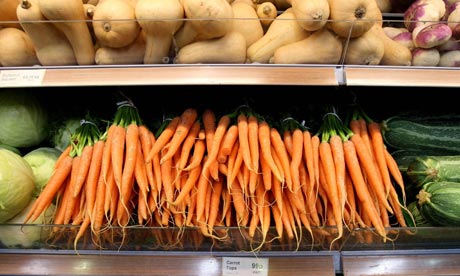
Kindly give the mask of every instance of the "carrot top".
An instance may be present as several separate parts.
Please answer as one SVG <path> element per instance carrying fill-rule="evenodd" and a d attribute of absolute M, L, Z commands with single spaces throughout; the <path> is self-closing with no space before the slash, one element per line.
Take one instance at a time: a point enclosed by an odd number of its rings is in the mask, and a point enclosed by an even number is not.
<path fill-rule="evenodd" d="M 79 156 L 82 154 L 84 147 L 88 145 L 90 146 L 94 145 L 97 141 L 101 139 L 102 135 L 99 128 L 97 120 L 91 119 L 87 115 L 87 119 L 83 119 L 80 121 L 80 125 L 71 136 L 71 149 L 69 153 L 71 157 Z"/>

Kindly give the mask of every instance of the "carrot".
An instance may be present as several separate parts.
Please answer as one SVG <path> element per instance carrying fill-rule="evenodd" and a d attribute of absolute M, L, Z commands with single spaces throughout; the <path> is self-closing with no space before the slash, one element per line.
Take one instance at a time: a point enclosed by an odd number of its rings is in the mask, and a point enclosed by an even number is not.
<path fill-rule="evenodd" d="M 293 142 L 292 131 L 288 130 L 285 130 L 283 133 L 283 141 L 285 145 L 287 151 L 290 157 L 292 156 L 293 148 Z"/>
<path fill-rule="evenodd" d="M 196 120 L 183 143 L 180 156 L 181 156 L 178 166 L 178 170 L 181 171 L 186 167 L 191 151 L 200 132 L 201 127 L 200 122 L 201 121 Z"/>
<path fill-rule="evenodd" d="M 342 213 L 345 209 L 346 195 L 346 186 L 345 182 L 346 174 L 346 170 L 345 159 L 343 149 L 343 141 L 341 137 L 336 134 L 332 134 L 329 139 L 329 143 L 331 148 L 335 170 L 336 182 L 338 196 Z"/>
<path fill-rule="evenodd" d="M 308 191 L 312 190 L 311 185 L 312 187 L 312 183 L 308 182 L 310 181 L 308 175 L 307 169 L 305 164 L 301 164 L 299 167 L 300 182 L 303 188 L 305 186 L 305 190 L 303 191 L 305 199 L 306 208 L 307 214 L 308 212 L 310 216 L 312 221 L 315 226 L 319 226 L 320 225 L 320 221 L 317 210 L 316 209 L 316 195 L 315 197 L 311 196 Z"/>
<path fill-rule="evenodd" d="M 237 117 L 239 144 L 245 166 L 250 169 L 252 169 L 251 151 L 249 145 L 249 137 L 248 120 L 246 115 L 242 113 Z"/>
<path fill-rule="evenodd" d="M 209 176 L 209 171 L 205 171 L 205 174 L 201 173 L 197 184 L 197 190 L 196 209 L 196 213 L 197 221 L 200 222 L 204 222 L 203 219 L 204 215 L 205 217 L 206 201 L 206 195 L 208 191 L 208 186 L 210 185 Z"/>
<path fill-rule="evenodd" d="M 354 144 L 359 158 L 360 164 L 366 174 L 368 178 L 369 183 L 374 191 L 377 197 L 378 201 L 382 203 L 390 213 L 394 213 L 392 209 L 388 202 L 384 188 L 384 185 L 381 178 L 378 168 L 376 168 L 374 161 L 371 156 L 368 149 L 365 144 L 360 135 L 354 134 L 350 139 Z"/>
<path fill-rule="evenodd" d="M 78 155 L 73 158 L 72 167 L 70 174 L 70 181 L 68 187 L 66 187 L 66 189 L 70 189 L 70 195 L 66 203 L 66 209 L 64 213 L 64 218 L 63 223 L 66 224 L 70 223 L 70 221 L 72 217 L 72 215 L 75 210 L 75 206 L 77 201 L 80 194 L 79 192 L 76 196 L 73 195 L 74 189 L 76 182 L 76 177 L 79 170 L 80 161 L 82 157 Z"/>
<path fill-rule="evenodd" d="M 211 152 L 212 142 L 214 134 L 216 127 L 216 118 L 215 114 L 212 110 L 208 109 L 207 109 L 203 111 L 202 116 L 203 127 L 205 131 L 206 143 L 206 148 L 208 153 Z"/>
<path fill-rule="evenodd" d="M 119 191 L 114 179 L 113 170 L 111 164 L 108 169 L 107 175 L 107 179 L 104 180 L 106 186 L 106 190 L 104 202 L 104 212 L 109 222 L 111 222 L 116 213 L 116 207 L 118 204 Z"/>
<path fill-rule="evenodd" d="M 290 162 L 289 157 L 287 151 L 280 134 L 276 128 L 271 128 L 270 132 L 271 142 L 275 151 L 281 162 L 281 163 L 285 178 L 285 182 L 287 187 L 290 191 L 293 191 L 292 178 L 291 179 L 290 166 Z"/>
<path fill-rule="evenodd" d="M 80 160 L 78 170 L 76 173 L 75 178 L 75 183 L 73 187 L 73 196 L 77 196 L 79 194 L 82 187 L 86 180 L 87 175 L 91 164 L 91 161 L 93 149 L 93 145 L 92 144 L 88 144 L 84 146 L 80 156 Z"/>
<path fill-rule="evenodd" d="M 313 187 L 317 187 L 317 186 L 319 182 L 319 149 L 320 141 L 319 135 L 314 135 L 311 137 L 312 147 L 313 159 L 314 173 L 315 179 Z"/>
<path fill-rule="evenodd" d="M 232 198 L 233 205 L 236 213 L 237 225 L 240 226 L 245 226 L 246 224 L 246 220 L 249 213 L 248 214 L 248 209 L 245 201 L 243 191 L 239 183 L 235 183 L 238 185 L 233 185 L 230 191 Z"/>
<path fill-rule="evenodd" d="M 170 158 L 165 160 L 165 162 L 161 163 L 161 174 L 162 178 L 161 185 L 162 189 L 160 190 L 164 191 L 165 199 L 168 207 L 174 200 L 174 190 L 173 185 L 174 187 L 172 172 L 173 168 L 172 167 L 173 160 Z M 166 152 L 170 149 L 167 145 L 162 151 L 164 153 L 168 153 Z"/>
<path fill-rule="evenodd" d="M 221 206 L 220 205 L 220 199 L 222 195 L 223 185 L 222 179 L 217 181 L 213 182 L 212 189 L 210 189 L 211 191 L 210 206 L 209 212 L 210 211 L 208 219 L 208 232 L 213 236 L 214 229 Z"/>
<path fill-rule="evenodd" d="M 102 174 L 100 174 L 97 182 L 96 189 L 96 193 L 95 191 L 96 196 L 93 207 L 91 211 L 91 229 L 93 234 L 93 241 L 97 241 L 94 243 L 99 246 L 99 235 L 102 227 L 104 216 L 105 195 L 106 193 L 106 185 Z"/>
<path fill-rule="evenodd" d="M 369 218 L 371 222 L 374 226 L 378 234 L 382 236 L 385 241 L 386 237 L 386 233 L 383 225 L 378 214 L 376 207 L 373 203 L 367 184 L 362 173 L 362 168 L 359 161 L 357 151 L 354 144 L 351 140 L 347 140 L 343 142 L 344 148 L 344 153 L 346 164 L 347 170 L 353 183 L 355 190 L 357 196 L 365 211 L 369 214 Z M 351 137 L 357 136 L 356 134 Z"/>
<path fill-rule="evenodd" d="M 213 167 L 217 169 L 217 158 L 220 146 L 222 142 L 224 136 L 230 123 L 230 118 L 227 114 L 220 117 L 211 142 L 211 150 L 208 154 L 208 157 L 202 168 L 203 171 L 208 170 Z M 218 174 L 216 170 L 211 170 L 210 173 L 211 177 L 216 180 L 218 179 Z"/>
<path fill-rule="evenodd" d="M 118 187 L 121 187 L 123 167 L 124 163 L 126 130 L 122 125 L 116 125 L 113 131 L 111 146 L 111 152 L 110 157 L 112 162 L 111 163 L 115 181 Z"/>
<path fill-rule="evenodd" d="M 337 227 L 338 235 L 335 240 L 341 238 L 343 234 L 343 227 L 342 220 L 343 212 L 338 190 L 337 183 L 336 169 L 330 142 L 326 141 L 322 141 L 319 147 L 319 156 L 321 163 L 322 168 L 325 175 L 326 184 L 324 187 L 327 193 L 328 198 L 333 210 L 332 211 Z"/>
<path fill-rule="evenodd" d="M 133 184 L 134 173 L 137 159 L 139 143 L 139 129 L 137 123 L 131 123 L 126 127 L 125 134 L 125 159 L 122 166 L 122 171 L 121 184 L 119 187 L 119 192 L 120 200 L 117 209 L 117 217 L 120 218 L 122 213 L 124 208 L 127 214 L 129 210 L 128 203 L 131 198 L 133 188 L 132 184 Z M 113 167 L 114 173 L 115 171 L 115 167 Z M 115 138 L 112 142 L 115 143 Z M 115 176 L 116 181 L 116 173 Z"/>
<path fill-rule="evenodd" d="M 56 161 L 54 165 L 54 169 L 55 168 L 59 166 L 63 158 L 64 160 L 66 156 L 70 155 L 71 151 L 73 147 L 72 144 L 69 144 L 61 153 Z"/>
<path fill-rule="evenodd" d="M 269 123 L 263 120 L 259 122 L 259 127 L 258 132 L 260 149 L 261 153 L 265 161 L 270 168 L 274 175 L 280 182 L 284 182 L 284 177 L 282 177 L 276 164 L 273 159 L 272 151 L 271 147 L 270 128 Z"/>
<path fill-rule="evenodd" d="M 304 162 L 306 165 L 307 170 L 309 178 L 309 181 L 311 189 L 309 191 L 309 196 L 313 194 L 313 190 L 315 179 L 315 173 L 314 156 L 313 149 L 311 132 L 308 130 L 304 130 L 303 133 L 303 138 L 304 146 L 303 144 L 304 154 Z"/>
<path fill-rule="evenodd" d="M 154 188 L 153 191 L 155 191 L 157 195 L 159 195 L 161 188 L 161 180 L 162 182 L 161 171 L 160 158 L 159 153 L 154 153 L 151 157 L 151 159 L 149 160 L 147 156 L 144 156 L 146 163 L 150 161 L 152 162 L 152 168 L 154 175 L 156 181 L 155 182 L 157 186 L 155 190 Z M 149 136 L 152 144 L 152 149 L 155 142 L 156 144 L 156 139 L 153 133 L 154 132 L 149 132 Z M 149 153 L 150 154 L 151 150 Z"/>
<path fill-rule="evenodd" d="M 137 190 L 139 199 L 137 200 L 142 204 L 138 206 L 138 213 L 140 214 L 139 218 L 147 219 L 148 209 L 147 211 L 148 201 L 148 194 L 150 186 L 147 174 L 147 169 L 144 156 L 142 151 L 142 147 L 140 139 L 138 141 L 135 169 L 134 167 L 134 175 L 137 185 L 138 189 Z"/>
<path fill-rule="evenodd" d="M 248 138 L 250 153 L 252 163 L 251 167 L 253 172 L 258 173 L 259 173 L 258 169 L 259 167 L 259 152 L 258 131 L 258 120 L 256 116 L 254 115 L 249 115 L 247 118 L 248 134 Z"/>
<path fill-rule="evenodd" d="M 290 170 L 292 179 L 292 183 L 293 187 L 292 189 L 295 193 L 301 189 L 299 172 L 299 168 L 302 161 L 303 155 L 303 131 L 300 129 L 295 129 L 291 132 L 292 142 L 292 151 L 290 165 Z"/>
<path fill-rule="evenodd" d="M 176 129 L 179 124 L 181 117 L 180 116 L 176 116 L 170 120 L 166 127 L 161 133 L 155 140 L 149 153 L 146 157 L 146 162 L 148 162 L 152 160 L 154 156 L 160 152 L 170 140 L 174 134 Z"/>
<path fill-rule="evenodd" d="M 361 128 L 360 123 L 358 118 L 355 118 L 351 120 L 350 119 L 349 126 L 351 130 L 354 134 L 361 135 Z"/>
<path fill-rule="evenodd" d="M 272 184 L 272 178 L 273 174 L 270 167 L 267 162 L 262 153 L 262 149 L 260 148 L 259 147 L 260 153 L 260 163 L 261 171 L 263 179 L 263 183 L 265 190 L 271 190 Z"/>
<path fill-rule="evenodd" d="M 192 108 L 188 108 L 184 110 L 180 117 L 180 120 L 171 139 L 169 143 L 169 149 L 167 153 L 160 158 L 160 164 L 164 162 L 168 159 L 173 157 L 176 152 L 180 147 L 187 136 L 188 133 L 194 124 L 197 118 L 198 114 L 196 109 Z"/>
<path fill-rule="evenodd" d="M 149 189 L 154 189 L 156 193 L 156 191 L 157 187 L 153 169 L 152 161 L 150 161 L 146 162 L 145 160 L 151 149 L 152 145 L 152 140 L 150 139 L 150 135 L 151 131 L 144 125 L 139 125 L 139 135 L 140 143 L 141 143 L 140 147 L 142 151 L 142 155 L 144 159 L 143 162 L 145 162 L 144 166 L 145 166 L 147 178 L 148 179 Z"/>
<path fill-rule="evenodd" d="M 205 132 L 202 128 L 198 134 L 198 138 L 195 141 L 193 149 L 193 154 L 189 164 L 188 163 L 184 169 L 184 171 L 190 171 L 201 165 L 202 162 L 206 151 Z"/>
<path fill-rule="evenodd" d="M 401 189 L 403 196 L 404 202 L 406 197 L 405 194 L 405 186 L 403 177 L 401 172 L 396 161 L 390 153 L 386 147 L 384 149 L 384 153 L 387 166 L 391 175 Z"/>
<path fill-rule="evenodd" d="M 236 141 L 236 142 L 232 150 L 232 152 L 229 156 L 228 165 L 228 170 L 229 172 L 227 178 L 227 186 L 231 189 L 236 178 L 244 161 L 243 162 L 243 158 L 240 145 L 239 146 L 239 141 Z"/>
<path fill-rule="evenodd" d="M 87 208 L 88 214 L 87 214 L 91 219 L 93 207 L 96 199 L 96 191 L 99 179 L 101 175 L 101 165 L 105 144 L 105 140 L 98 140 L 94 145 L 92 152 L 91 162 L 90 166 L 84 187 L 87 205 L 86 210 Z"/>
<path fill-rule="evenodd" d="M 374 152 L 370 139 L 370 135 L 368 131 L 367 123 L 365 119 L 361 117 L 362 118 L 358 118 L 358 122 L 360 127 L 360 136 L 370 153 L 371 157 L 375 160 Z"/>
<path fill-rule="evenodd" d="M 223 163 L 226 161 L 228 154 L 229 156 L 234 145 L 238 138 L 238 129 L 237 125 L 233 124 L 229 126 L 222 141 L 221 146 L 218 153 L 218 157 L 217 159 L 219 163 Z"/>
<path fill-rule="evenodd" d="M 184 185 L 181 189 L 179 193 L 171 204 L 175 206 L 181 204 L 182 202 L 186 197 L 186 196 L 190 195 L 190 191 L 195 187 L 200 176 L 202 168 L 200 164 L 199 166 L 198 166 L 192 170 L 188 176 Z"/>
<path fill-rule="evenodd" d="M 392 185 L 391 179 L 384 153 L 385 147 L 381 130 L 380 125 L 376 122 L 372 121 L 367 124 L 369 134 L 371 139 L 371 143 L 376 161 L 385 186 L 385 191 L 387 195 Z"/>

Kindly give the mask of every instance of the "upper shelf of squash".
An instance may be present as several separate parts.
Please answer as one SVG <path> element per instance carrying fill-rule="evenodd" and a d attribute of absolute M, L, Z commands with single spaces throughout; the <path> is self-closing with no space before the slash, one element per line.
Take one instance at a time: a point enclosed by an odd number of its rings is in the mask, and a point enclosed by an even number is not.
<path fill-rule="evenodd" d="M 152 64 L 287 64 L 422 66 L 427 67 L 456 67 L 460 62 L 460 0 L 226 0 L 2 0 L 3 6 L 0 12 L 0 63 L 1 67 L 119 65 Z M 396 17 L 384 15 L 403 14 Z"/>

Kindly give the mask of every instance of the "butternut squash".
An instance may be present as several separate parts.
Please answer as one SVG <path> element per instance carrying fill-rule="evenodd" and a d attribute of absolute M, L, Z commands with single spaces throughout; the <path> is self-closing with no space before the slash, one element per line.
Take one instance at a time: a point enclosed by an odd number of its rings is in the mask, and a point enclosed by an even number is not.
<path fill-rule="evenodd" d="M 184 23 L 182 28 L 177 33 L 175 36 L 175 41 L 178 48 L 180 48 L 192 42 L 207 39 L 221 37 L 233 29 L 233 10 L 230 4 L 225 0 L 183 0 L 183 5 L 185 16 L 188 20 Z"/>
<path fill-rule="evenodd" d="M 21 4 L 17 6 L 17 16 L 22 28 L 31 40 L 35 48 L 37 57 L 41 65 L 48 66 L 71 65 L 76 65 L 77 63 L 76 58 L 71 45 L 65 35 L 59 30 L 52 23 L 46 22 L 46 18 L 42 14 L 38 5 L 38 0 L 22 0 Z"/>
<path fill-rule="evenodd" d="M 307 0 L 309 1 L 301 0 L 291 0 L 292 9 L 301 27 L 308 31 L 315 31 L 320 29 L 324 27 L 328 21 L 330 13 L 328 0 Z"/>
<path fill-rule="evenodd" d="M 261 22 L 258 20 L 259 18 L 255 10 L 252 6 L 245 2 L 238 1 L 232 3 L 231 6 L 233 10 L 233 30 L 241 33 L 245 38 L 247 47 L 259 39 L 264 35 L 264 31 Z"/>
<path fill-rule="evenodd" d="M 369 31 L 358 37 L 350 39 L 347 44 L 345 49 L 346 49 L 344 62 L 345 64 L 364 65 L 378 65 L 383 57 L 384 53 L 384 45 L 383 41 L 379 38 L 375 32 Z"/>
<path fill-rule="evenodd" d="M 374 32 L 377 36 L 383 43 L 384 47 L 384 54 L 380 62 L 380 65 L 403 66 L 410 66 L 412 59 L 412 54 L 409 48 L 398 42 L 393 40 L 386 35 L 382 27 L 379 23 L 375 23 L 369 31 Z"/>
<path fill-rule="evenodd" d="M 20 0 L 0 0 L 0 28 L 3 27 L 5 28 L 10 27 L 21 28 L 20 24 L 17 22 L 18 20 L 16 13 L 16 9 L 19 4 L 20 4 Z"/>
<path fill-rule="evenodd" d="M 95 60 L 96 64 L 101 65 L 131 64 L 142 64 L 144 59 L 144 55 L 146 47 L 145 34 L 142 30 L 134 42 L 127 46 L 118 48 L 104 47 L 99 47 L 96 51 L 95 56 Z"/>
<path fill-rule="evenodd" d="M 256 11 L 262 25 L 264 29 L 264 31 L 266 31 L 275 18 L 278 16 L 278 11 L 275 5 L 271 2 L 263 2 L 265 3 L 258 4 L 256 8 Z"/>
<path fill-rule="evenodd" d="M 343 48 L 341 39 L 334 33 L 330 30 L 326 28 L 323 28 L 312 33 L 305 39 L 287 44 L 278 48 L 274 53 L 273 58 L 270 59 L 270 63 L 281 64 L 338 64 L 342 55 L 342 48 Z"/>
<path fill-rule="evenodd" d="M 0 65 L 5 67 L 26 66 L 30 66 L 39 65 L 40 63 L 37 57 L 35 49 L 32 41 L 26 33 L 21 29 L 16 28 L 12 27 L 9 27 L 0 29 Z"/>
<path fill-rule="evenodd" d="M 375 22 L 382 22 L 382 14 L 375 0 L 349 0 L 345 1 L 341 0 L 328 0 L 330 8 L 329 27 L 338 35 L 344 38 L 361 36 L 373 26 Z"/>
<path fill-rule="evenodd" d="M 248 47 L 247 51 L 248 63 L 268 63 L 270 59 L 273 55 L 276 49 L 284 45 L 294 42 L 302 40 L 308 37 L 311 33 L 306 31 L 299 25 L 291 8 L 289 8 L 276 17 L 262 38 L 261 38 Z"/>
<path fill-rule="evenodd" d="M 98 4 L 94 12 L 92 24 L 93 26 L 94 33 L 99 43 L 103 46 L 117 48 L 126 46 L 132 43 L 137 37 L 140 31 L 140 27 L 136 19 L 135 10 L 131 4 L 125 0 L 105 0 Z"/>
<path fill-rule="evenodd" d="M 95 51 L 92 38 L 89 29 L 85 20 L 85 12 L 83 4 L 81 0 L 68 0 L 64 1 L 60 0 L 39 0 L 38 3 L 42 13 L 48 20 L 52 20 L 56 27 L 64 33 L 72 46 L 78 65 L 89 65 L 94 64 L 94 59 Z"/>
<path fill-rule="evenodd" d="M 182 64 L 193 64 L 202 63 L 206 64 L 215 63 L 219 63 L 238 64 L 245 63 L 246 59 L 246 38 L 239 32 L 235 31 L 231 31 L 222 37 L 199 41 L 191 43 L 181 48 L 178 52 L 173 63 Z"/>
<path fill-rule="evenodd" d="M 138 0 L 135 10 L 136 17 L 146 35 L 146 49 L 144 57 L 144 64 L 161 63 L 169 63 L 169 54 L 172 44 L 174 35 L 183 23 L 184 14 L 184 10 L 179 0 Z"/>

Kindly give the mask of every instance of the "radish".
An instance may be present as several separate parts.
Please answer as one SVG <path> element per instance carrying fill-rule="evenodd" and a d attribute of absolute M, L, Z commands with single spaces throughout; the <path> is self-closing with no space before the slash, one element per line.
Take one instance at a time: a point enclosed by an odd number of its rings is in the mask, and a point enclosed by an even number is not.
<path fill-rule="evenodd" d="M 426 25 L 421 25 L 415 28 L 412 34 L 415 47 L 424 48 L 431 48 L 443 44 L 449 40 L 452 36 L 452 31 L 450 27 L 446 24 L 442 23 L 433 23 Z"/>
<path fill-rule="evenodd" d="M 404 25 L 409 31 L 413 31 L 416 27 L 430 23 L 438 22 L 444 15 L 446 11 L 446 6 L 443 0 L 417 0 L 411 4 L 404 14 Z"/>
<path fill-rule="evenodd" d="M 460 50 L 451 50 L 453 51 L 448 51 L 441 53 L 440 60 L 438 64 L 439 67 L 460 67 Z"/>
<path fill-rule="evenodd" d="M 412 52 L 412 66 L 437 66 L 440 60 L 440 53 L 438 49 L 436 48 L 425 49 L 421 48 L 415 48 Z"/>

